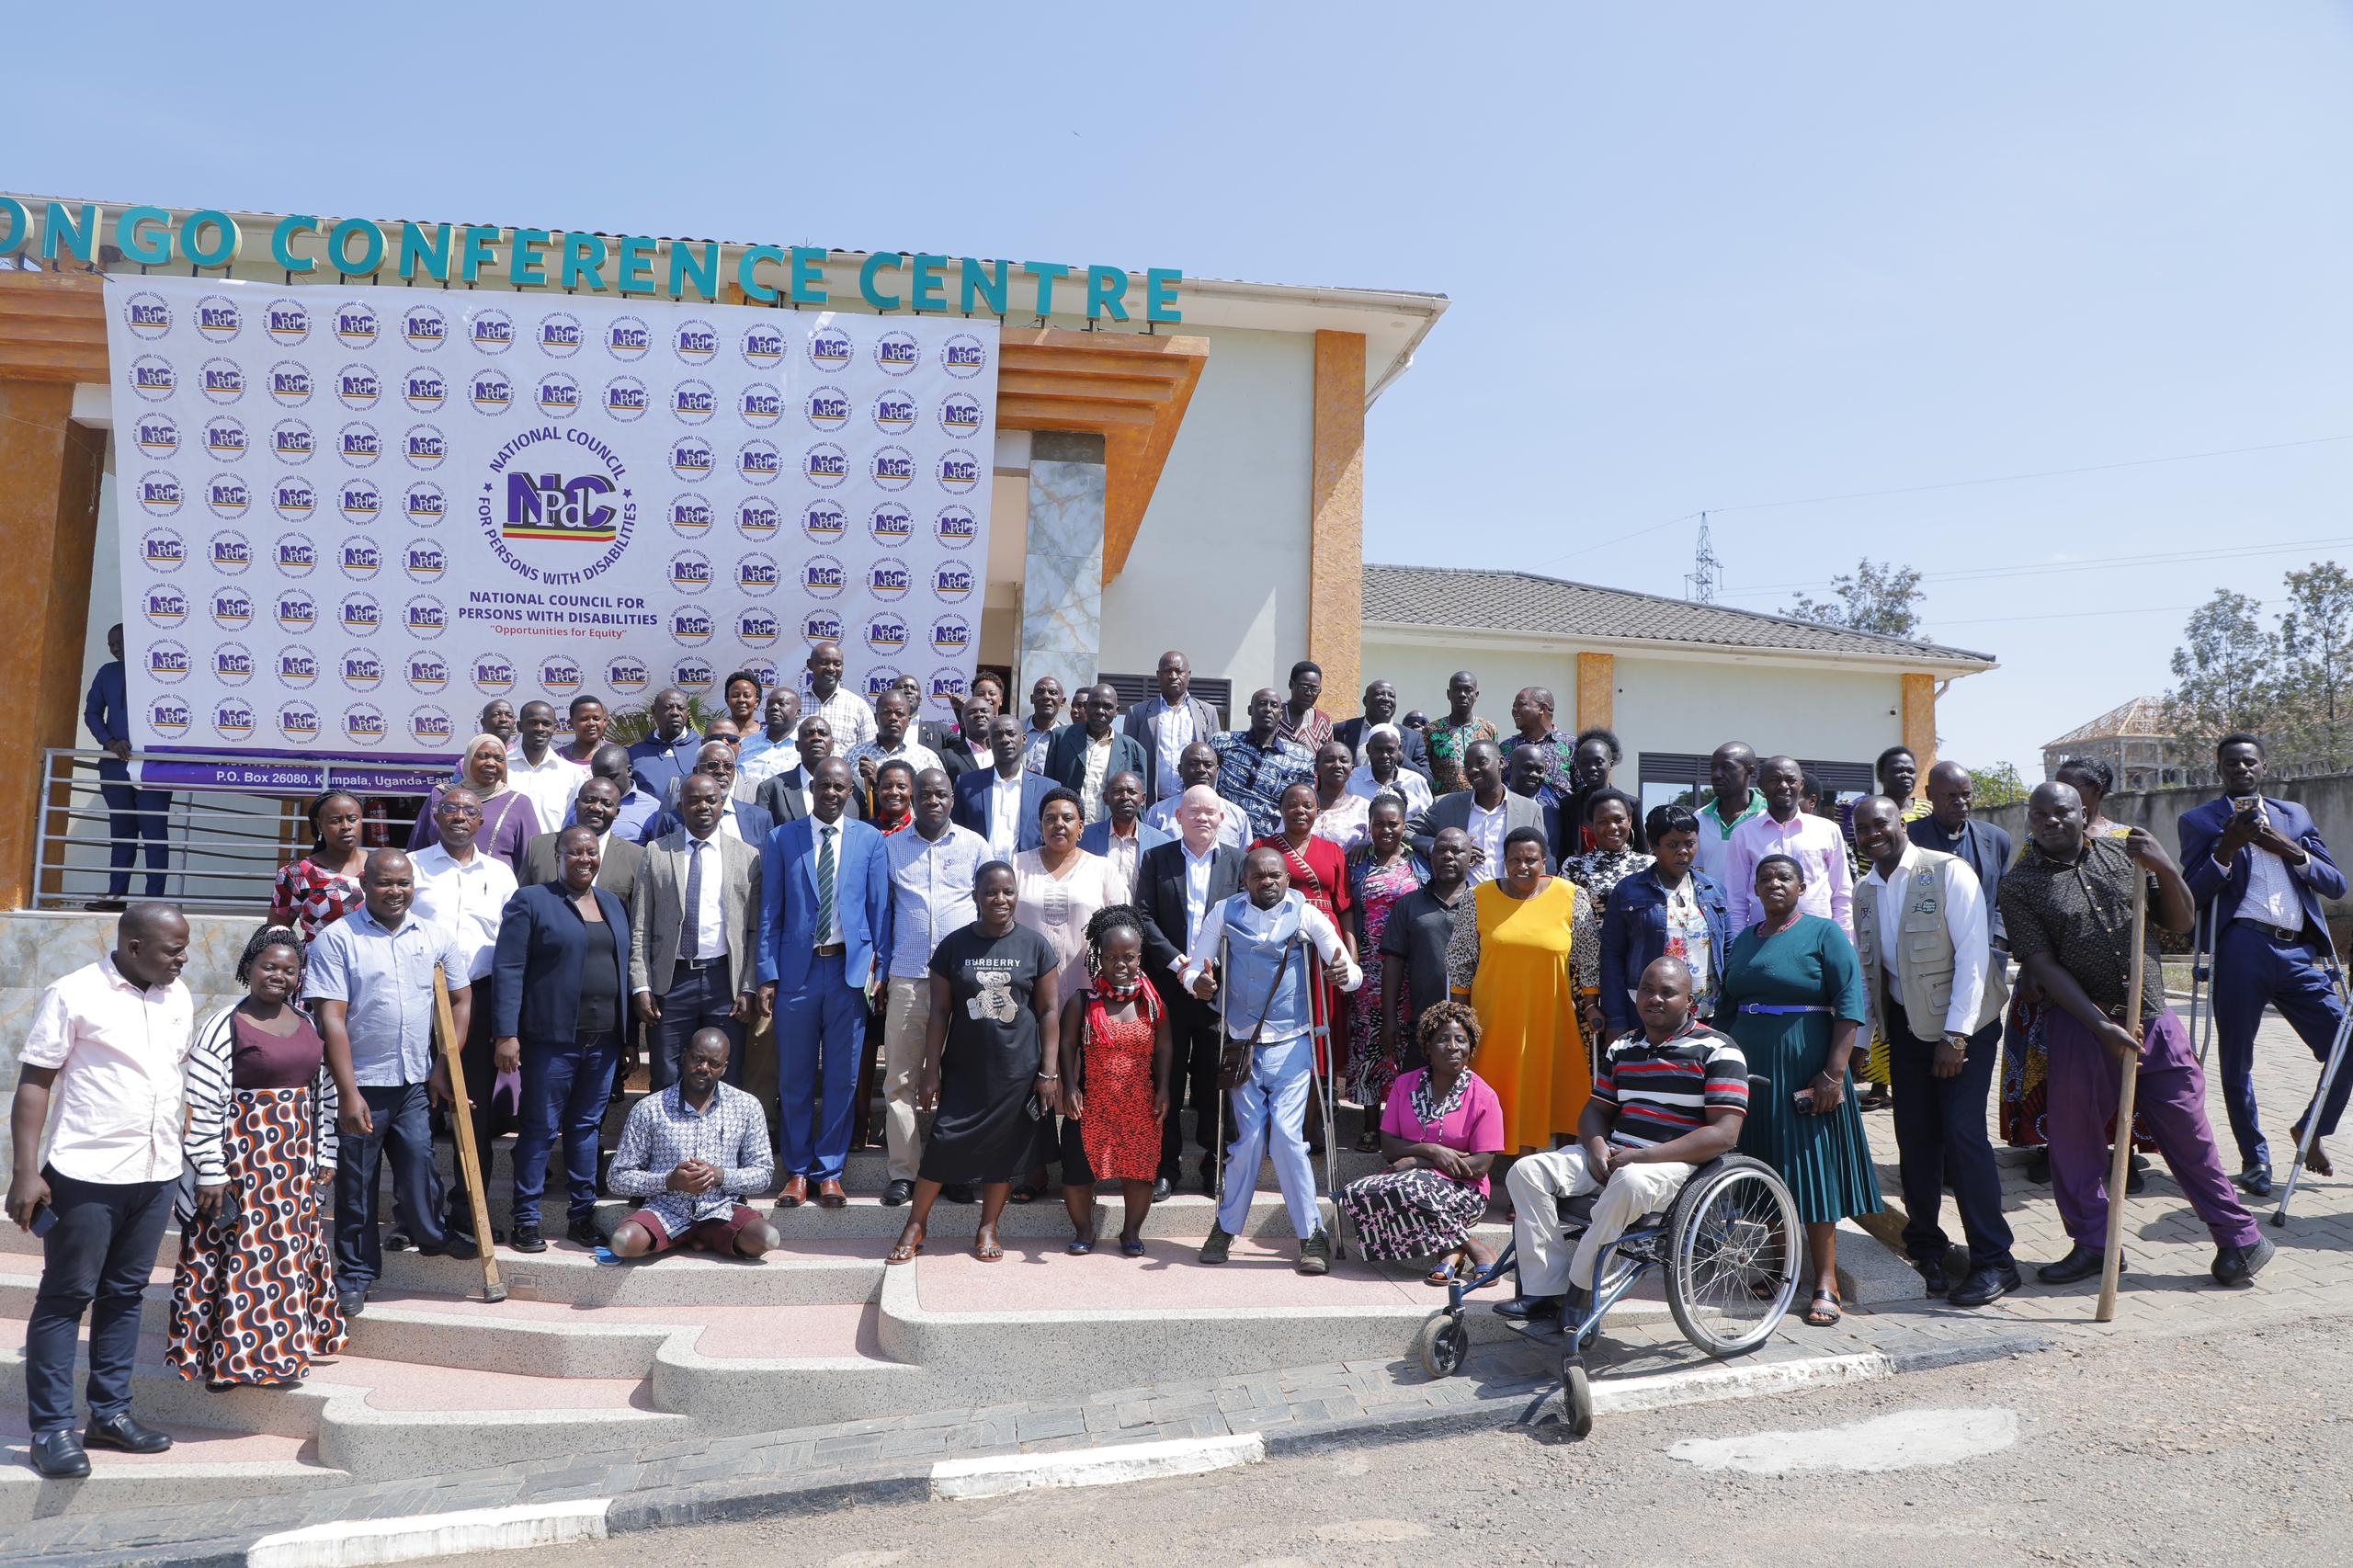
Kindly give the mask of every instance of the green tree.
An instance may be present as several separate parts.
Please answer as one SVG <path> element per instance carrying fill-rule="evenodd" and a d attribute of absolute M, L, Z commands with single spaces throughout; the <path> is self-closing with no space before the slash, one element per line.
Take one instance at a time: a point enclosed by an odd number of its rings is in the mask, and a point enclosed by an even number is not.
<path fill-rule="evenodd" d="M 2353 729 L 2353 576 L 2331 561 L 2285 574 L 2290 607 L 2279 617 L 2279 747 L 2302 767 L 2330 770 L 2346 765 L 2348 729 Z"/>
<path fill-rule="evenodd" d="M 1864 557 L 1855 574 L 1836 575 L 1832 581 L 1833 599 L 1819 600 L 1802 595 L 1780 613 L 1791 619 L 1896 637 L 1914 637 L 1919 623 L 1920 574 L 1915 569 L 1892 562 L 1882 565 Z"/>
<path fill-rule="evenodd" d="M 2224 734 L 2240 730 L 2268 735 L 2278 710 L 2281 656 L 2279 637 L 2264 630 L 2256 617 L 2260 602 L 2244 594 L 2218 588 L 2211 598 L 2191 614 L 2170 665 L 2177 682 L 2164 699 L 2166 721 L 2184 757 L 2195 770 L 2208 767 L 2215 743 Z"/>
<path fill-rule="evenodd" d="M 1970 769 L 1974 785 L 1973 810 L 1983 810 L 2015 804 L 2024 801 L 2029 792 L 2015 765 L 2006 761 Z"/>

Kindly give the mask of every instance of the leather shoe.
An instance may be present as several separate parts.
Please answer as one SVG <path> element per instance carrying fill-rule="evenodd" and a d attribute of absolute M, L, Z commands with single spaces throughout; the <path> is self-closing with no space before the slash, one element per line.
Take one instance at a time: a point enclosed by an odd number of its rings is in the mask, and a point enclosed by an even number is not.
<path fill-rule="evenodd" d="M 2238 1184 L 2250 1197 L 2262 1198 L 2270 1196 L 2273 1190 L 2273 1179 L 2271 1166 L 2267 1162 L 2249 1162 L 2236 1178 Z"/>
<path fill-rule="evenodd" d="M 138 1422 L 125 1411 L 109 1417 L 90 1419 L 83 1436 L 84 1446 L 108 1448 L 137 1454 L 154 1454 L 168 1450 L 174 1444 L 169 1435 Z"/>
<path fill-rule="evenodd" d="M 1516 1298 L 1496 1303 L 1493 1309 L 1495 1314 L 1509 1321 L 1527 1323 L 1557 1321 L 1562 1314 L 1563 1300 L 1555 1295 Z"/>
<path fill-rule="evenodd" d="M 914 1185 L 910 1180 L 895 1179 L 888 1183 L 881 1199 L 883 1206 L 892 1207 L 904 1206 L 912 1199 Z"/>
<path fill-rule="evenodd" d="M 84 1478 L 91 1474 L 91 1466 L 82 1442 L 70 1428 L 63 1428 L 33 1437 L 30 1447 L 30 1459 L 33 1468 L 44 1477 L 62 1479 Z"/>
<path fill-rule="evenodd" d="M 2218 1249 L 2211 1272 L 2217 1284 L 2233 1288 L 2251 1285 L 2255 1275 L 2276 1255 L 2276 1245 L 2268 1238 L 2259 1235 L 2250 1247 L 2228 1246 Z"/>
<path fill-rule="evenodd" d="M 807 1200 L 809 1194 L 809 1185 L 806 1177 L 796 1175 L 787 1180 L 775 1201 L 774 1207 L 779 1210 L 797 1208 Z"/>
<path fill-rule="evenodd" d="M 1951 1290 L 1948 1299 L 1955 1307 L 1972 1308 L 1986 1305 L 2005 1295 L 2022 1289 L 2023 1281 L 2019 1271 L 2013 1264 L 1999 1267 L 1974 1268 Z"/>
<path fill-rule="evenodd" d="M 511 1247 L 518 1253 L 536 1254 L 544 1252 L 547 1245 L 540 1227 L 535 1223 L 520 1223 L 514 1228 Z"/>
<path fill-rule="evenodd" d="M 828 1209 L 840 1209 L 847 1204 L 847 1195 L 840 1180 L 828 1178 L 820 1182 L 817 1188 L 816 1200 L 819 1206 Z"/>
<path fill-rule="evenodd" d="M 567 1230 L 568 1239 L 585 1248 L 593 1249 L 607 1244 L 607 1238 L 598 1229 L 592 1215 L 569 1220 Z"/>
<path fill-rule="evenodd" d="M 2102 1272 L 2104 1258 L 2103 1248 L 2076 1244 L 2064 1258 L 2040 1267 L 2037 1272 L 2040 1281 L 2052 1284 L 2069 1284 L 2097 1276 Z M 2120 1256 L 2120 1274 L 2127 1271 Z"/>
<path fill-rule="evenodd" d="M 971 1183 L 944 1184 L 941 1190 L 941 1198 L 949 1203 L 968 1206 L 975 1204 L 979 1201 L 978 1194 Z"/>
<path fill-rule="evenodd" d="M 1927 1294 L 1931 1297 L 1942 1297 L 1947 1295 L 1949 1286 L 1941 1259 L 1913 1259 L 1914 1266 L 1923 1278 Z"/>
<path fill-rule="evenodd" d="M 1174 1184 L 1169 1176 L 1163 1175 L 1155 1178 L 1151 1200 L 1155 1204 L 1169 1199 L 1174 1195 Z"/>

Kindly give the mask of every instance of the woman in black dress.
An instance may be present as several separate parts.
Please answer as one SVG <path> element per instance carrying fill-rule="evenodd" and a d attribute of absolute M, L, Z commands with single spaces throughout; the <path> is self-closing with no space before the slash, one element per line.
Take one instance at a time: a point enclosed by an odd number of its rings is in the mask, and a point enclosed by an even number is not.
<path fill-rule="evenodd" d="M 1018 884 L 1012 866 L 995 860 L 981 867 L 973 878 L 978 920 L 941 940 L 931 961 L 930 1014 L 917 1109 L 937 1109 L 921 1159 L 910 1217 L 886 1261 L 906 1263 L 922 1250 L 931 1209 L 945 1184 L 977 1184 L 983 1190 L 983 1211 L 975 1241 L 975 1256 L 990 1263 L 1003 1258 L 996 1227 L 1014 1179 L 1036 1160 L 1044 1109 L 1059 1100 L 1057 956 L 1042 936 L 1015 922 Z"/>

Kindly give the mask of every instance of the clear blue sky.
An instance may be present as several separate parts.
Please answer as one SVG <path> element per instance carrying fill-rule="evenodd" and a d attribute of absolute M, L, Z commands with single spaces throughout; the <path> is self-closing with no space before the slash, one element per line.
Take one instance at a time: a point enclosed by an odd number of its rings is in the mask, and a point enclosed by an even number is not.
<path fill-rule="evenodd" d="M 1179 267 L 1191 275 L 1442 290 L 1453 309 L 1371 417 L 1367 551 L 1373 560 L 1527 566 L 1595 582 L 1680 593 L 1698 509 L 1808 500 L 1717 518 L 1729 602 L 1770 610 L 1867 552 L 1928 572 L 1927 635 L 1998 654 L 2005 668 L 1953 687 L 1941 713 L 1948 755 L 2038 772 L 2040 743 L 2136 693 L 2159 690 L 2186 611 L 2221 585 L 2275 600 L 2287 568 L 2353 551 L 2353 315 L 2347 303 L 2353 16 L 2319 1 L 1901 6 L 1794 3 L 1528 6 L 1522 17 L 1369 4 L 1040 15 L 970 5 L 681 13 L 641 6 L 340 8 L 54 6 L 11 19 L 8 186 L 102 199 Z M 1808 499 L 2292 442 L 2290 449 L 1835 502 Z M 2270 552 L 1954 581 L 1938 574 L 2269 547 Z"/>

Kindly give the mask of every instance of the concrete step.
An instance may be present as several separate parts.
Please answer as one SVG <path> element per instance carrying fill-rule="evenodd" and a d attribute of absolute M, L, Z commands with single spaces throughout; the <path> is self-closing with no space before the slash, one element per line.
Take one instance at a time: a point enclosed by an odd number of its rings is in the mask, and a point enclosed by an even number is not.
<path fill-rule="evenodd" d="M 15 1403 L 0 1402 L 0 1415 L 13 1437 L 0 1447 L 0 1528 L 66 1514 L 85 1514 L 129 1507 L 207 1506 L 239 1498 L 351 1484 L 349 1473 L 318 1463 L 307 1440 L 279 1436 L 239 1434 L 185 1425 L 149 1421 L 175 1438 L 172 1449 L 147 1457 L 102 1449 L 89 1449 L 92 1473 L 82 1480 L 51 1480 L 30 1469 L 24 1426 L 21 1382 L 13 1391 Z"/>
<path fill-rule="evenodd" d="M 443 1472 L 521 1460 L 642 1446 L 687 1437 L 694 1426 L 688 1416 L 654 1410 L 646 1380 L 531 1376 L 369 1358 L 347 1353 L 321 1361 L 301 1386 L 210 1391 L 165 1368 L 162 1336 L 142 1335 L 133 1379 L 133 1403 L 144 1420 L 310 1440 L 319 1463 L 365 1481 Z M 24 1319 L 0 1316 L 0 1377 L 22 1380 Z"/>

